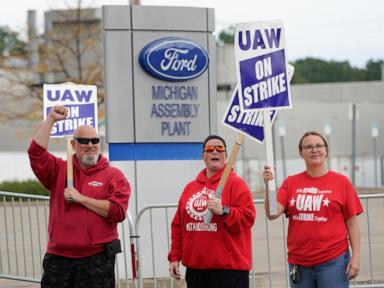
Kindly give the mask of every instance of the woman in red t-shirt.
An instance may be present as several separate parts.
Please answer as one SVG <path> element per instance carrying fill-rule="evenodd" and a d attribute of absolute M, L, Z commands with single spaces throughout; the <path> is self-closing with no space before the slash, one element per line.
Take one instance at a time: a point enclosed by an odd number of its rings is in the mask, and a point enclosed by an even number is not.
<path fill-rule="evenodd" d="M 357 216 L 364 211 L 356 192 L 350 181 L 345 176 L 327 169 L 326 160 L 328 153 L 328 145 L 324 137 L 319 132 L 311 131 L 303 135 L 299 143 L 299 155 L 305 161 L 306 171 L 286 178 L 277 193 L 277 215 L 271 215 L 269 209 L 268 190 L 265 194 L 265 208 L 267 216 L 271 221 L 284 213 L 289 219 L 287 242 L 288 250 L 288 260 L 290 268 L 290 281 L 291 287 L 319 288 L 333 288 L 349 287 L 349 280 L 356 277 L 360 269 L 360 230 Z M 263 176 L 265 183 L 274 178 L 270 167 L 265 166 Z M 349 243 L 351 246 L 352 258 L 349 252 Z"/>

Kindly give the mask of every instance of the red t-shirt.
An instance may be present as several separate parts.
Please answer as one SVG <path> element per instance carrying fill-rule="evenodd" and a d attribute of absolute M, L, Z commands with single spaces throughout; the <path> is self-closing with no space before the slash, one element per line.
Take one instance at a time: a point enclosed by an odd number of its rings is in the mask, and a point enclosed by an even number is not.
<path fill-rule="evenodd" d="M 287 242 L 288 250 L 288 262 L 294 264 L 306 266 L 314 266 L 328 261 L 340 255 L 348 249 L 348 239 L 346 221 L 350 218 L 363 212 L 362 206 L 355 190 L 350 181 L 343 175 L 330 171 L 322 177 L 311 177 L 305 172 L 289 177 L 284 181 L 277 194 L 277 200 L 284 206 L 287 217 L 289 217 L 289 222 Z"/>

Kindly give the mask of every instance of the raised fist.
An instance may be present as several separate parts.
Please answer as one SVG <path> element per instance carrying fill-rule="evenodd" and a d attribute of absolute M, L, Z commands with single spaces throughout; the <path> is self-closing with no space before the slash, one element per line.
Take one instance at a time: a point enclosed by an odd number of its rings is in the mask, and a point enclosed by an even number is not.
<path fill-rule="evenodd" d="M 69 113 L 69 109 L 67 107 L 60 105 L 55 105 L 51 110 L 48 115 L 48 117 L 51 117 L 54 121 L 63 120 L 66 118 Z"/>

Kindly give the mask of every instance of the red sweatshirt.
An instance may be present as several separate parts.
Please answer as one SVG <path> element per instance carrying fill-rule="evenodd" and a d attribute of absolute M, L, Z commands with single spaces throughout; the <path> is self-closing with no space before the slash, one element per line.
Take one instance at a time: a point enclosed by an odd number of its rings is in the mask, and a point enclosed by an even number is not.
<path fill-rule="evenodd" d="M 232 171 L 230 174 L 222 194 L 222 204 L 230 207 L 230 215 L 224 216 L 214 215 L 210 224 L 204 224 L 203 219 L 208 210 L 207 205 L 208 195 L 213 195 L 215 192 L 222 174 L 223 169 L 208 180 L 206 176 L 206 171 L 205 169 L 198 174 L 195 180 L 191 182 L 185 187 L 178 204 L 178 208 L 172 222 L 171 228 L 172 240 L 171 249 L 168 255 L 168 260 L 172 262 L 181 260 L 184 266 L 191 268 L 208 269 L 250 270 L 252 265 L 251 230 L 255 220 L 256 213 L 251 194 L 245 182 Z"/>
<path fill-rule="evenodd" d="M 81 258 L 96 254 L 104 249 L 104 244 L 112 241 L 118 238 L 117 231 L 117 223 L 125 219 L 130 193 L 130 185 L 121 171 L 116 168 L 109 166 L 107 159 L 101 155 L 96 165 L 86 169 L 81 168 L 75 156 L 73 156 L 74 187 L 82 194 L 97 199 L 106 199 L 110 201 L 108 216 L 104 218 L 80 204 L 74 203 L 68 204 L 64 198 L 64 190 L 66 186 L 67 162 L 54 156 L 33 140 L 28 150 L 32 169 L 39 180 L 50 192 L 50 203 L 49 224 L 48 228 L 49 238 L 47 249 L 47 253 L 73 258 Z"/>

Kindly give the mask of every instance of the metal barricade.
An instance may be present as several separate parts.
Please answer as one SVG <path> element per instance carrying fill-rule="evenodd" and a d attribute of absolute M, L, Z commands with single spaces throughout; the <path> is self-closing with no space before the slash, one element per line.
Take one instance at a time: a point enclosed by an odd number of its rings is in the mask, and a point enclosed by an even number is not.
<path fill-rule="evenodd" d="M 167 252 L 170 246 L 170 224 L 176 210 L 177 204 L 150 205 L 140 210 L 134 223 L 129 213 L 126 220 L 118 226 L 120 238 L 123 244 L 123 253 L 119 254 L 116 260 L 117 287 L 185 287 L 185 282 L 172 280 L 168 274 Z M 0 191 L 0 278 L 5 278 L 33 282 L 39 282 L 42 274 L 42 261 L 47 242 L 48 210 L 49 197 Z M 255 205 L 258 212 L 256 221 L 252 230 L 253 234 L 252 242 L 253 268 L 250 274 L 250 287 L 289 287 L 286 259 L 286 248 L 285 244 L 287 224 L 283 217 L 275 221 L 268 221 L 264 214 L 263 200 L 254 200 Z M 366 194 L 359 196 L 364 206 L 364 212 L 359 218 L 361 233 L 361 270 L 357 279 L 351 283 L 351 287 L 384 287 L 384 194 Z"/>
<path fill-rule="evenodd" d="M 40 282 L 42 274 L 42 261 L 46 250 L 48 230 L 49 197 L 36 195 L 6 192 L 0 191 L 0 278 L 2 278 L 32 282 Z M 118 254 L 116 258 L 115 272 L 117 281 L 116 287 L 137 287 L 136 261 L 135 248 L 134 223 L 128 211 L 126 220 L 118 225 L 119 234 L 122 244 L 123 253 Z M 129 242 L 130 246 L 125 245 Z"/>
<path fill-rule="evenodd" d="M 5 192 L 0 192 L 0 277 L 31 282 L 39 282 L 42 273 L 41 262 L 44 254 L 47 241 L 48 205 L 49 197 L 26 194 Z"/>
<path fill-rule="evenodd" d="M 184 282 L 171 279 L 167 273 L 168 266 L 167 253 L 170 246 L 170 225 L 177 206 L 176 204 L 149 205 L 139 211 L 135 223 L 137 239 L 137 251 L 139 287 L 186 287 Z M 286 259 L 286 246 L 287 220 L 282 217 L 278 220 L 270 221 L 265 217 L 264 208 L 264 200 L 254 200 L 257 211 L 257 216 L 255 224 L 252 230 L 253 237 L 252 242 L 253 268 L 250 274 L 250 287 L 289 287 L 288 269 Z M 361 269 L 358 278 L 351 282 L 351 287 L 361 288 L 378 287 L 384 288 L 384 194 L 365 194 L 359 196 L 364 207 L 364 212 L 359 218 L 361 234 Z"/>

